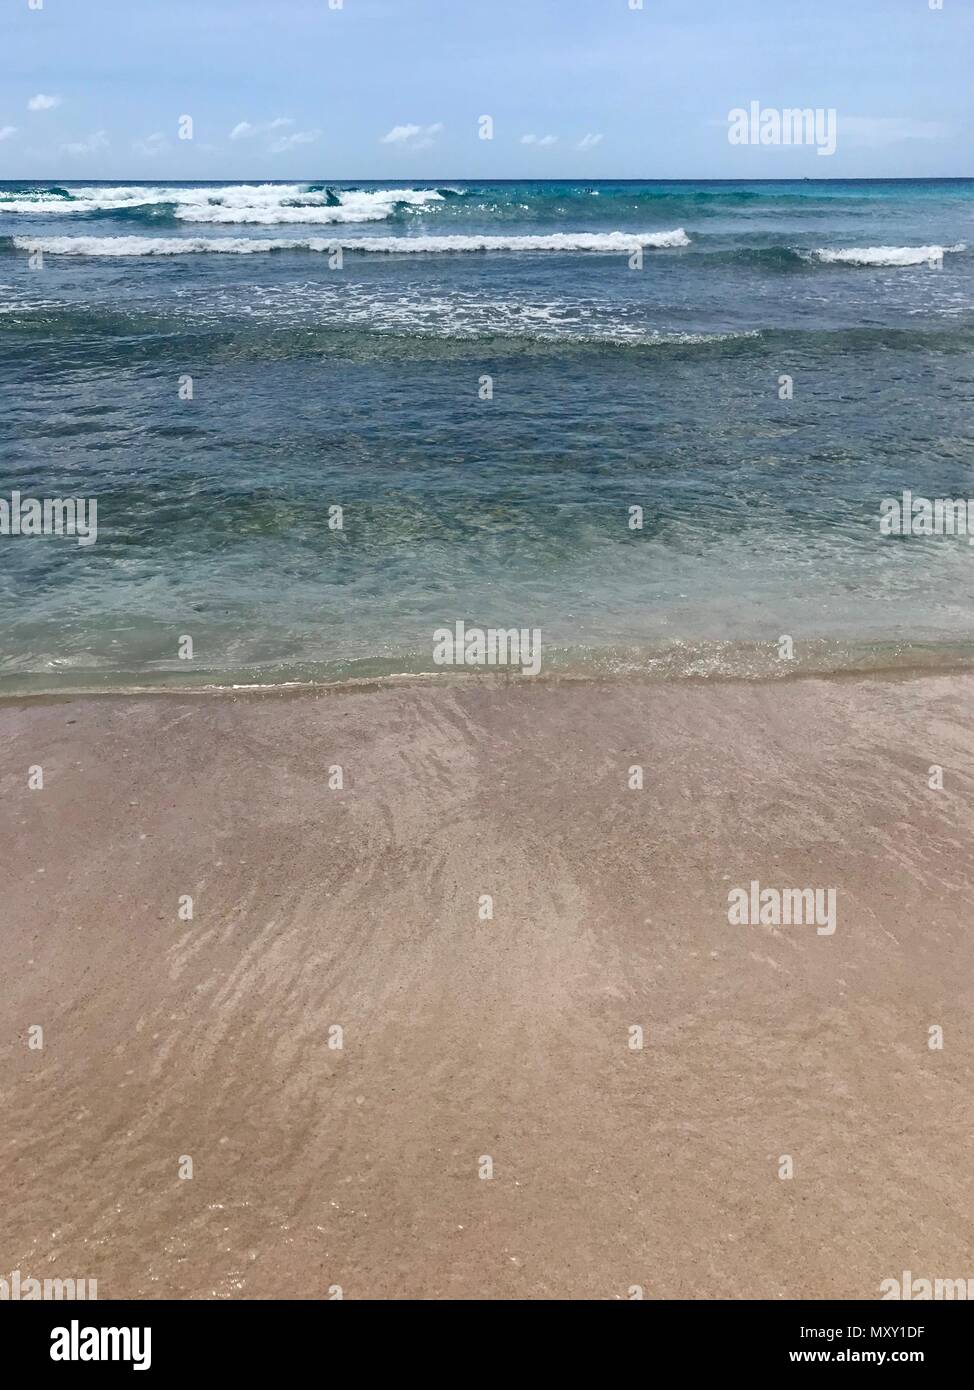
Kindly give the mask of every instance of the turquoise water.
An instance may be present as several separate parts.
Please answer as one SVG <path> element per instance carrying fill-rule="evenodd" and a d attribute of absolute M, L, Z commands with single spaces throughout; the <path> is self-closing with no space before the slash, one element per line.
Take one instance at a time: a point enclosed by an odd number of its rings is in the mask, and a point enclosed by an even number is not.
<path fill-rule="evenodd" d="M 545 671 L 754 675 L 967 661 L 974 650 L 974 551 L 963 538 L 880 537 L 879 501 L 907 489 L 928 497 L 974 497 L 974 182 L 923 183 L 247 185 L 0 185 L 0 495 L 96 497 L 99 540 L 87 549 L 68 537 L 0 537 L 0 693 L 173 683 L 315 681 L 432 670 L 433 629 L 466 623 L 542 629 Z M 795 662 L 777 659 L 781 634 L 795 638 Z M 194 637 L 194 661 L 177 659 L 182 635 Z M 779 400 L 779 377 L 793 377 L 794 399 Z M 343 507 L 343 530 L 328 529 L 331 506 Z M 643 508 L 643 529 L 629 529 L 632 506 Z"/>

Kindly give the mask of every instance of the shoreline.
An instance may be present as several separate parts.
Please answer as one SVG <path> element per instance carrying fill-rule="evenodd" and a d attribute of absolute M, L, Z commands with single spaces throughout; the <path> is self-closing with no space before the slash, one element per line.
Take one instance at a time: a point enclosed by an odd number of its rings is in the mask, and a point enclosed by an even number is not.
<path fill-rule="evenodd" d="M 3 798 L 0 847 L 8 872 L 0 1053 L 10 1140 L 0 1153 L 5 1200 L 0 1269 L 97 1280 L 101 1298 L 322 1298 L 337 1283 L 348 1298 L 624 1298 L 635 1283 L 651 1298 L 870 1298 L 905 1268 L 958 1278 L 968 1272 L 969 1134 L 973 1122 L 972 947 L 963 912 L 974 885 L 968 845 L 974 833 L 974 674 L 904 680 L 672 681 L 469 681 L 321 692 L 167 693 L 178 703 L 109 695 L 0 703 Z M 836 927 L 730 925 L 728 891 L 752 884 L 836 887 Z M 28 790 L 27 769 L 41 765 L 44 789 Z M 944 1050 L 927 1047 L 930 1027 L 944 1028 Z M 943 766 L 943 790 L 928 786 L 930 764 Z M 626 785 L 634 763 L 645 770 L 642 790 Z M 778 1178 L 781 1156 L 793 1158 L 794 1178 Z M 26 1045 L 39 1024 L 44 1049 Z"/>
<path fill-rule="evenodd" d="M 974 657 L 948 657 L 940 644 L 932 644 L 937 659 L 927 662 L 913 660 L 883 664 L 827 668 L 788 662 L 751 675 L 732 670 L 697 672 L 547 668 L 535 675 L 526 675 L 516 668 L 397 671 L 384 674 L 315 679 L 256 682 L 215 681 L 188 676 L 179 681 L 162 678 L 154 683 L 100 686 L 84 686 L 68 690 L 5 690 L 0 681 L 0 706 L 86 699 L 135 699 L 164 696 L 214 698 L 253 695 L 316 695 L 376 691 L 420 685 L 430 688 L 483 683 L 502 687 L 580 685 L 635 686 L 684 685 L 705 688 L 711 686 L 775 687 L 810 681 L 906 681 L 974 675 Z"/>

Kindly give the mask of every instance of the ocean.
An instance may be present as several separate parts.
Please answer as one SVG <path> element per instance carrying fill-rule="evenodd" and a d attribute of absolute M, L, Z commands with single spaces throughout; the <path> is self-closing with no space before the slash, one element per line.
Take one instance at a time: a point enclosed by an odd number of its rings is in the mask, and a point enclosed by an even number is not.
<path fill-rule="evenodd" d="M 882 535 L 883 499 L 974 497 L 974 181 L 444 182 L 409 184 L 0 184 L 0 497 L 96 499 L 97 543 L 83 546 L 70 536 L 0 535 L 0 693 L 363 680 L 435 672 L 433 632 L 456 624 L 541 630 L 544 675 L 748 677 L 969 665 L 974 655 L 974 552 L 965 535 Z"/>

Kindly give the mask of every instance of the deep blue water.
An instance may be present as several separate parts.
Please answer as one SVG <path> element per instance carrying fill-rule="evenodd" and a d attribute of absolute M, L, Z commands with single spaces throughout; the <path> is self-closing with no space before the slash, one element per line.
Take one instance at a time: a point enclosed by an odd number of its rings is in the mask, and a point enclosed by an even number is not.
<path fill-rule="evenodd" d="M 0 495 L 97 497 L 98 543 L 85 549 L 66 537 L 0 537 L 0 690 L 63 689 L 189 679 L 228 682 L 329 679 L 431 669 L 432 629 L 455 622 L 542 628 L 546 670 L 783 674 L 776 642 L 792 634 L 798 670 L 956 661 L 974 652 L 974 549 L 961 537 L 880 537 L 878 503 L 906 488 L 929 497 L 974 497 L 974 181 L 725 184 L 135 185 L 0 185 Z M 194 662 L 177 660 L 179 636 L 194 636 Z M 793 377 L 794 399 L 778 399 L 781 375 Z M 326 524 L 333 505 L 345 509 L 341 532 Z M 630 507 L 643 507 L 643 529 L 629 529 Z"/>

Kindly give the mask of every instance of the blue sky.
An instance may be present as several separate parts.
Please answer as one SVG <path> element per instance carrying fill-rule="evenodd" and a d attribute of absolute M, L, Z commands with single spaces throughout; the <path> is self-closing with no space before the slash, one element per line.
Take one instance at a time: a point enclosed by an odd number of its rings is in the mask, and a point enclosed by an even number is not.
<path fill-rule="evenodd" d="M 159 179 L 305 179 L 551 177 L 850 177 L 974 175 L 974 2 L 945 0 L 941 11 L 922 0 L 645 0 L 642 9 L 630 9 L 630 0 L 341 0 L 234 0 L 45 0 L 37 11 L 25 0 L 0 2 L 0 178 Z M 829 159 L 811 148 L 733 146 L 727 140 L 727 112 L 757 99 L 763 107 L 824 107 L 838 112 L 838 149 Z M 493 117 L 494 139 L 478 139 L 478 117 Z M 179 117 L 193 119 L 193 140 L 178 139 Z"/>

